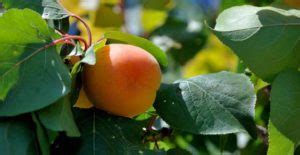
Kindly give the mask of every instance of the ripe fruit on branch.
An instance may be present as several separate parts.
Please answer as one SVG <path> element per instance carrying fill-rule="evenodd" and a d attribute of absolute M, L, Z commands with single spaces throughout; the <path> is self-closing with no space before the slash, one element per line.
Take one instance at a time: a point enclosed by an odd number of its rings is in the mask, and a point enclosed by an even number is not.
<path fill-rule="evenodd" d="M 161 77 L 161 73 L 159 65 L 155 58 L 145 50 L 135 46 L 123 44 L 110 44 L 102 48 L 96 52 L 96 57 L 97 63 L 94 65 L 85 65 L 83 71 L 83 86 L 88 98 L 95 106 L 95 107 L 116 115 L 127 117 L 133 117 L 146 111 L 150 107 L 151 107 L 155 99 L 157 91 L 160 85 Z"/>

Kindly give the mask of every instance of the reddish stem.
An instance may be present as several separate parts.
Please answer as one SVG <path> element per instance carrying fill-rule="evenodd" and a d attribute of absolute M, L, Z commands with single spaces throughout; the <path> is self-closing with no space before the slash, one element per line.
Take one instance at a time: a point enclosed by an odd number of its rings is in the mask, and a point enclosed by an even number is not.
<path fill-rule="evenodd" d="M 69 43 L 72 42 L 68 40 L 73 39 L 75 39 L 82 42 L 84 45 L 84 51 L 86 51 L 89 46 L 88 45 L 84 38 L 83 38 L 79 36 L 75 36 L 66 34 L 67 35 L 62 35 L 65 37 L 55 40 L 54 40 L 52 44 L 56 45 L 56 44 L 64 42 L 62 43 Z"/>
<path fill-rule="evenodd" d="M 68 44 L 69 44 L 75 47 L 77 45 L 75 43 L 69 40 L 67 40 L 63 43 Z"/>
<path fill-rule="evenodd" d="M 152 131 L 153 130 L 152 127 L 155 122 L 155 121 L 157 117 L 157 115 L 153 115 L 150 119 L 148 123 L 147 124 L 147 130 Z"/>
<path fill-rule="evenodd" d="M 79 16 L 74 14 L 70 14 L 70 16 L 75 18 L 79 20 L 85 27 L 87 31 L 88 35 L 88 47 L 91 46 L 92 42 L 92 34 L 90 29 L 88 25 L 85 21 L 84 19 L 83 19 Z"/>
<path fill-rule="evenodd" d="M 106 38 L 104 36 L 97 40 L 97 42 L 103 41 L 102 40 Z"/>

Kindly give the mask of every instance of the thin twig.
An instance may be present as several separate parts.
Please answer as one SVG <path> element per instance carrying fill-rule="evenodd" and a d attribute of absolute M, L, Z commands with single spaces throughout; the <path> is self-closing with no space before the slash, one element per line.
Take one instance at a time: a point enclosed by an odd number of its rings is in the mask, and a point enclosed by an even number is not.
<path fill-rule="evenodd" d="M 264 144 L 264 145 L 268 146 L 268 134 L 267 129 L 261 126 L 257 125 L 256 128 L 258 136 L 259 137 L 261 138 Z"/>
<path fill-rule="evenodd" d="M 84 19 L 83 19 L 79 16 L 74 14 L 70 14 L 70 16 L 75 18 L 79 20 L 85 27 L 87 31 L 88 35 L 88 47 L 90 47 L 92 43 L 92 34 L 90 29 L 88 25 L 85 21 Z"/>
<path fill-rule="evenodd" d="M 83 43 L 85 48 L 84 49 L 85 52 L 88 48 L 89 47 L 87 43 L 84 38 L 83 38 L 79 36 L 70 35 L 66 34 L 66 35 L 63 36 L 65 37 L 55 40 L 53 43 L 55 44 L 63 42 L 64 44 L 67 40 L 74 39 L 75 39 Z"/>

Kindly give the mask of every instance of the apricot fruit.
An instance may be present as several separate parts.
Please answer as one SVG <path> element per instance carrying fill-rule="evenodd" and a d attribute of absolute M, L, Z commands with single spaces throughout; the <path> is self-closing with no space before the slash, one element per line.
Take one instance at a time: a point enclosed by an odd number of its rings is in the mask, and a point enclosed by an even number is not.
<path fill-rule="evenodd" d="M 83 69 L 83 87 L 89 100 L 91 101 L 96 108 L 101 109 L 115 115 L 127 117 L 131 118 L 146 111 L 146 110 L 152 106 L 156 96 L 156 92 L 160 86 L 161 78 L 161 73 L 159 64 L 153 56 L 145 50 L 135 46 L 124 44 L 111 44 L 105 46 L 97 51 L 96 52 L 96 59 L 97 61 L 95 65 L 85 65 Z"/>

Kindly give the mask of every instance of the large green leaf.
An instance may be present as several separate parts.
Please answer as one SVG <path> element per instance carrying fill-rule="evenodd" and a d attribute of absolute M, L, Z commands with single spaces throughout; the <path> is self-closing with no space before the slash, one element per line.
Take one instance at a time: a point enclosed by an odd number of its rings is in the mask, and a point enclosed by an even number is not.
<path fill-rule="evenodd" d="M 43 0 L 42 6 L 44 7 L 43 15 L 42 15 L 44 19 L 56 20 L 63 19 L 69 16 L 67 11 L 61 6 L 55 1 L 57 0 Z"/>
<path fill-rule="evenodd" d="M 0 0 L 0 2 L 2 2 L 4 7 L 7 9 L 17 8 L 20 9 L 28 8 L 38 12 L 41 14 L 42 14 L 43 10 L 42 4 L 42 0 Z"/>
<path fill-rule="evenodd" d="M 284 135 L 291 140 L 297 145 L 300 141 L 300 125 L 299 121 L 300 115 L 300 72 L 296 70 L 289 70 L 279 74 L 274 81 L 272 86 L 271 95 L 271 109 L 270 118 L 275 127 Z"/>
<path fill-rule="evenodd" d="M 73 137 L 78 137 L 81 135 L 80 134 L 77 127 L 75 122 L 73 116 L 71 109 L 71 104 L 69 100 L 69 96 L 67 96 L 60 99 L 60 100 L 53 104 L 39 111 L 38 110 L 38 115 L 43 125 L 48 129 L 55 131 L 65 131 L 68 136 Z"/>
<path fill-rule="evenodd" d="M 44 48 L 52 42 L 51 36 L 54 32 L 48 27 L 46 23 L 39 14 L 28 9 L 22 10 L 11 9 L 1 16 L 0 21 L 0 95 L 0 116 L 12 116 L 40 109 L 51 104 L 69 92 L 71 82 L 69 73 L 59 56 L 55 47 Z"/>
<path fill-rule="evenodd" d="M 75 112 L 77 117 L 77 122 L 82 134 L 81 138 L 82 142 L 80 147 L 78 151 L 78 154 L 131 154 L 135 152 L 142 151 L 145 149 L 142 144 L 142 140 L 143 132 L 142 128 L 144 127 L 146 122 L 142 121 L 136 121 L 132 119 L 125 118 L 113 116 L 108 115 L 100 111 L 94 110 L 81 110 Z"/>
<path fill-rule="evenodd" d="M 9 119 L 11 120 L 1 120 L 0 123 L 0 148 L 1 152 L 0 154 L 7 155 L 34 155 L 39 154 L 36 141 L 35 138 L 34 128 L 27 122 L 23 120 L 24 121 Z"/>
<path fill-rule="evenodd" d="M 131 44 L 137 46 L 138 46 L 144 49 L 155 57 L 160 64 L 166 67 L 168 63 L 167 58 L 167 57 L 164 51 L 163 51 L 158 47 L 156 46 L 151 42 L 146 39 L 136 36 L 120 32 L 114 31 L 109 31 L 111 32 L 106 32 L 104 35 L 104 37 L 108 39 L 112 39 L 120 41 Z"/>
<path fill-rule="evenodd" d="M 225 134 L 245 131 L 245 127 L 249 131 L 251 135 L 255 136 L 255 125 L 253 121 L 254 113 L 254 105 L 256 99 L 253 86 L 249 79 L 244 75 L 225 72 L 219 72 L 221 73 L 210 74 L 196 77 L 185 80 L 181 80 L 177 81 L 173 84 L 162 86 L 158 93 L 157 100 L 154 106 L 161 117 L 173 128 L 197 134 Z"/>
<path fill-rule="evenodd" d="M 287 68 L 298 68 L 300 61 L 300 52 L 299 54 L 300 46 L 299 38 L 300 32 L 299 30 L 300 26 L 300 12 L 295 10 L 288 10 L 290 11 L 269 7 L 239 6 L 226 10 L 218 17 L 214 32 L 224 43 L 234 50 L 234 51 L 241 59 L 253 72 L 266 81 L 272 81 L 277 74 Z"/>
<path fill-rule="evenodd" d="M 294 153 L 295 146 L 294 143 L 287 138 L 278 131 L 271 121 L 270 121 L 268 126 L 269 144 L 268 151 L 268 155 L 279 155 L 283 154 L 288 155 L 293 155 Z"/>

